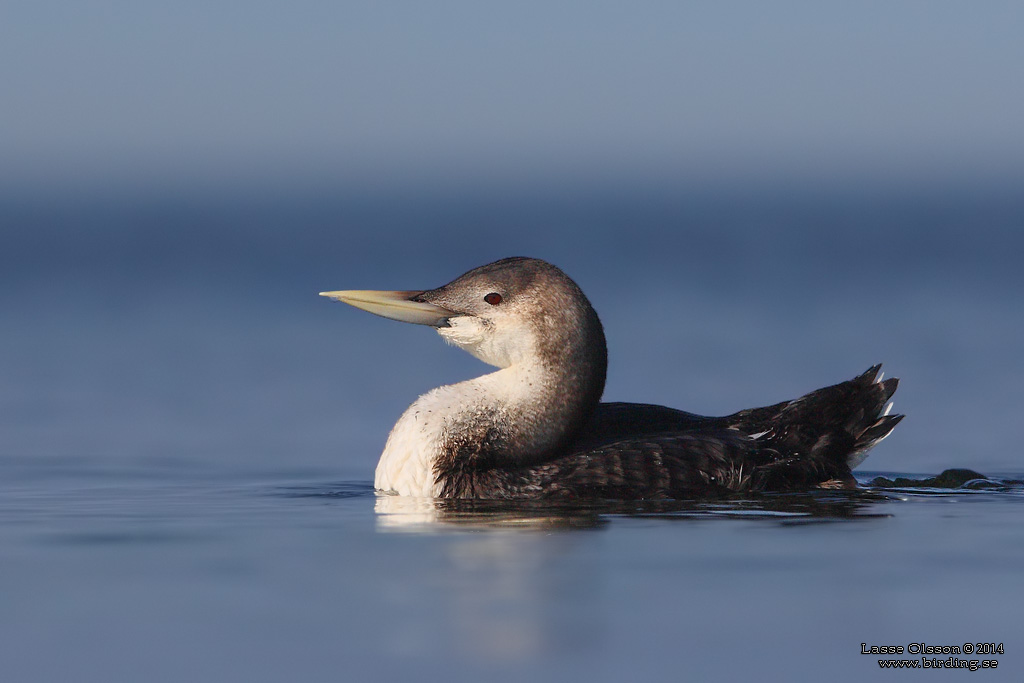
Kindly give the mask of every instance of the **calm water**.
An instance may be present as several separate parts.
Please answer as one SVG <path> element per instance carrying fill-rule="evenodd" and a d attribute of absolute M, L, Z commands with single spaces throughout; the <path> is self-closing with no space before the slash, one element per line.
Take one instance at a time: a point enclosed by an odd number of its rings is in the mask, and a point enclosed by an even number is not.
<path fill-rule="evenodd" d="M 987 680 L 1020 680 L 1024 494 L 1019 490 L 887 490 L 631 509 L 453 508 L 376 497 L 371 474 L 387 431 L 403 408 L 425 389 L 479 373 L 484 366 L 442 344 L 430 330 L 373 318 L 314 296 L 325 288 L 430 288 L 488 260 L 518 253 L 558 262 L 587 291 L 606 324 L 612 361 L 606 399 L 656 402 L 712 414 L 772 402 L 852 376 L 878 360 L 903 380 L 895 405 L 909 416 L 864 465 L 870 472 L 930 474 L 965 466 L 992 476 L 1022 478 L 1019 437 L 1024 316 L 1021 309 L 1024 208 L 1017 200 L 952 197 L 677 198 L 600 196 L 452 199 L 160 201 L 0 204 L 0 322 L 0 675 L 14 681 L 334 680 L 424 678 L 672 680 L 762 675 L 854 681 L 884 675 L 859 644 L 1004 642 L 999 669 L 978 673 Z"/>

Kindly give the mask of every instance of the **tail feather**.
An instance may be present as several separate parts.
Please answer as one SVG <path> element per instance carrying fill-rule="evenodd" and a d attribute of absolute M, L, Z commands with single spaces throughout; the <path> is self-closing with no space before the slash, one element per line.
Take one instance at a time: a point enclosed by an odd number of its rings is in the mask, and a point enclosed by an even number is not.
<path fill-rule="evenodd" d="M 851 470 L 861 464 L 868 455 L 868 451 L 889 435 L 900 421 L 905 417 L 901 414 L 889 415 L 892 405 L 890 400 L 897 389 L 899 382 L 898 377 L 882 381 L 874 380 L 864 387 L 864 411 L 860 420 L 855 421 L 847 426 L 847 430 L 854 438 L 853 450 L 846 456 L 846 463 Z M 881 369 L 879 365 L 868 371 Z"/>
<path fill-rule="evenodd" d="M 898 378 L 894 377 L 884 381 L 878 382 L 883 390 L 881 401 L 884 403 L 888 402 L 897 389 L 899 382 Z"/>
<path fill-rule="evenodd" d="M 890 434 L 898 423 L 904 418 L 904 415 L 895 415 L 893 416 L 883 416 L 861 433 L 857 440 L 857 445 L 863 448 L 870 448 Z"/>
<path fill-rule="evenodd" d="M 868 451 L 891 432 L 904 416 L 888 414 L 890 399 L 898 388 L 899 380 L 895 378 L 882 380 L 880 363 L 851 380 L 817 390 L 793 401 L 741 412 L 729 417 L 730 427 L 747 433 L 782 452 L 817 461 L 847 472 L 860 464 L 867 456 Z"/>

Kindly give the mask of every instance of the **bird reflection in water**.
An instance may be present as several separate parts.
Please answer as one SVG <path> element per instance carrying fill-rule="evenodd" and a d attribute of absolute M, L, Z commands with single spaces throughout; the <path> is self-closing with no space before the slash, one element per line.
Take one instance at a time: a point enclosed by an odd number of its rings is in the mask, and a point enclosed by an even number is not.
<path fill-rule="evenodd" d="M 375 505 L 378 529 L 384 531 L 437 531 L 456 528 L 471 529 L 515 529 L 544 531 L 601 528 L 615 517 L 641 517 L 670 520 L 694 520 L 738 518 L 771 520 L 783 524 L 801 524 L 889 516 L 875 508 L 889 498 L 871 490 L 838 490 L 687 500 L 613 501 L 588 501 L 584 503 L 554 504 L 537 501 L 473 500 L 408 497 L 377 493 Z"/>

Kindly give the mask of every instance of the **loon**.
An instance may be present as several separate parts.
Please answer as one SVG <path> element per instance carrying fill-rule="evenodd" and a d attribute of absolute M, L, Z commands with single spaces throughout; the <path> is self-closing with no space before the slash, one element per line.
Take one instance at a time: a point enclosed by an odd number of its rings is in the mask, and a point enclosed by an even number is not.
<path fill-rule="evenodd" d="M 404 496 L 468 499 L 626 500 L 697 498 L 735 493 L 796 491 L 817 488 L 856 488 L 852 471 L 904 416 L 888 415 L 898 379 L 882 380 L 878 364 L 852 380 L 817 390 L 797 399 L 721 417 L 707 417 L 657 405 L 601 402 L 607 367 L 606 341 L 599 317 L 577 284 L 557 267 L 537 258 L 514 257 L 481 266 L 436 289 L 421 291 L 333 291 L 320 294 L 390 319 L 434 327 L 443 339 L 499 369 L 480 377 L 428 391 L 406 410 L 391 431 L 375 473 L 375 489 Z"/>

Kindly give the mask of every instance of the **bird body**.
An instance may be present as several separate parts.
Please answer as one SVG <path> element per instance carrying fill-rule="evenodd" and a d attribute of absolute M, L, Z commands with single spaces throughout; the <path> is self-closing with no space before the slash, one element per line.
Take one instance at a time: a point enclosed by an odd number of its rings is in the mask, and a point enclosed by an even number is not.
<path fill-rule="evenodd" d="M 322 293 L 381 316 L 433 326 L 445 340 L 500 369 L 480 377 L 435 389 L 416 399 L 393 427 L 376 470 L 375 488 L 400 495 L 442 498 L 514 499 L 643 499 L 688 498 L 747 491 L 777 491 L 855 485 L 851 470 L 904 416 L 889 416 L 885 406 L 897 386 L 897 379 L 881 381 L 878 365 L 852 380 L 813 392 L 795 400 L 721 417 L 705 417 L 661 406 L 625 403 L 601 403 L 607 364 L 605 337 L 598 316 L 578 286 L 557 267 L 537 259 L 513 258 L 482 266 L 435 290 L 392 292 L 347 291 Z"/>

